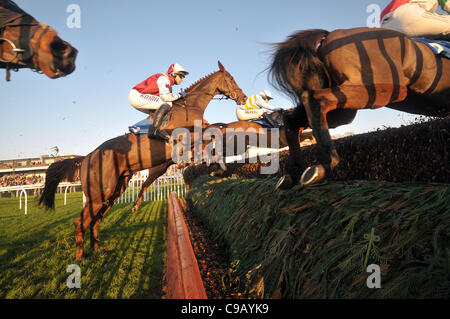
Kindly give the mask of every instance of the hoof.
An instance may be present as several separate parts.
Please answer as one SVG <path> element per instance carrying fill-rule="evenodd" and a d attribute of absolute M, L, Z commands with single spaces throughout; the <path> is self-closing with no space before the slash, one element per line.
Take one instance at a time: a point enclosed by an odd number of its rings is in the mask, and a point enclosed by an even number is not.
<path fill-rule="evenodd" d="M 300 179 L 300 181 L 301 185 L 305 186 L 310 185 L 316 183 L 321 180 L 325 177 L 325 170 L 322 165 L 315 165 L 317 166 L 308 167 L 303 173 Z"/>
<path fill-rule="evenodd" d="M 135 206 L 132 207 L 132 211 L 134 214 L 137 210 L 137 207 Z"/>
<path fill-rule="evenodd" d="M 292 179 L 290 176 L 291 175 L 283 175 L 278 181 L 275 187 L 275 190 L 289 189 L 292 188 L 293 184 Z"/>

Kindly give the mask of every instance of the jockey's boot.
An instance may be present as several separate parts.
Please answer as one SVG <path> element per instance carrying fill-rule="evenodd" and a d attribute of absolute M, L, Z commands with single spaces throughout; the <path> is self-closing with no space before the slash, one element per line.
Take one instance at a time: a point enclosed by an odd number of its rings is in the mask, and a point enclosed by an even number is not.
<path fill-rule="evenodd" d="M 169 143 L 170 137 L 167 132 L 163 130 L 158 130 L 161 125 L 163 121 L 164 117 L 170 110 L 170 105 L 166 104 L 162 104 L 159 109 L 155 112 L 153 119 L 153 125 L 149 128 L 148 135 L 149 138 L 156 137 L 161 139 Z"/>
<path fill-rule="evenodd" d="M 266 120 L 273 128 L 277 128 L 278 126 L 274 119 L 272 118 L 271 114 L 266 113 L 264 114 L 259 118 Z"/>

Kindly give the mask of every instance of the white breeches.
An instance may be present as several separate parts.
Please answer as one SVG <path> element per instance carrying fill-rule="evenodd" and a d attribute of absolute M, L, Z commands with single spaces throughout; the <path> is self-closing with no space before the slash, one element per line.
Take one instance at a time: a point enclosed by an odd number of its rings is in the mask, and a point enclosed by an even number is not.
<path fill-rule="evenodd" d="M 136 90 L 132 89 L 129 94 L 128 98 L 131 105 L 136 109 L 144 113 L 149 114 L 153 111 L 157 110 L 163 104 L 167 104 L 172 106 L 172 102 L 165 102 L 158 96 L 150 94 L 142 94 Z"/>
<path fill-rule="evenodd" d="M 381 27 L 391 29 L 402 32 L 411 37 L 417 37 L 429 35 L 446 35 L 450 33 L 450 15 L 428 12 L 416 4 L 405 4 L 397 8 L 388 19 L 385 18 L 381 23 Z"/>
<path fill-rule="evenodd" d="M 263 115 L 263 114 L 267 112 L 267 110 L 261 109 L 246 109 L 238 107 L 236 110 L 236 115 L 239 120 L 243 121 L 252 119 L 256 119 Z"/>

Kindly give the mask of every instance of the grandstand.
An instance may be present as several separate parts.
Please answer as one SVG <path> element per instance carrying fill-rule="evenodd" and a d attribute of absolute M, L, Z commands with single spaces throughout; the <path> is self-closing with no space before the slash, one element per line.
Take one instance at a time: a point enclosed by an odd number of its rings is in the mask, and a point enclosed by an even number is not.
<path fill-rule="evenodd" d="M 28 158 L 4 160 L 0 160 L 0 187 L 4 193 L 7 188 L 19 186 L 43 184 L 45 180 L 45 173 L 50 164 L 55 163 L 53 162 L 71 158 L 78 157 L 78 155 L 52 156 L 47 155 L 43 155 L 36 158 Z"/>

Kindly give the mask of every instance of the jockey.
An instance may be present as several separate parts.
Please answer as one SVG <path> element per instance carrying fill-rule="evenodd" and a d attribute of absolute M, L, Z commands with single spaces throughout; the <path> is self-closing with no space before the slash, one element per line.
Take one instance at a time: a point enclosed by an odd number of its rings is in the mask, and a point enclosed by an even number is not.
<path fill-rule="evenodd" d="M 148 134 L 149 137 L 158 137 L 164 140 L 168 141 L 169 137 L 167 133 L 159 130 L 165 115 L 169 112 L 173 101 L 186 97 L 186 92 L 176 93 L 172 93 L 172 86 L 175 84 L 179 85 L 187 74 L 189 74 L 181 65 L 174 63 L 169 68 L 167 73 L 161 73 L 155 74 L 133 87 L 128 96 L 130 104 L 139 111 L 149 114 L 156 110 L 154 113 L 153 126 L 150 127 Z"/>
<path fill-rule="evenodd" d="M 444 37 L 450 34 L 450 16 L 446 14 L 441 14 L 434 12 L 440 7 L 450 14 L 450 0 L 392 0 L 382 12 L 380 16 L 381 22 L 381 27 L 395 30 L 406 34 L 411 37 L 427 37 L 435 39 Z"/>
<path fill-rule="evenodd" d="M 244 105 L 239 106 L 236 110 L 236 114 L 238 119 L 242 121 L 261 118 L 265 120 L 270 123 L 273 127 L 277 127 L 277 125 L 272 117 L 268 116 L 267 111 L 277 111 L 281 109 L 271 106 L 268 102 L 272 97 L 271 93 L 267 90 L 263 90 L 259 93 L 253 95 L 249 97 Z"/>

